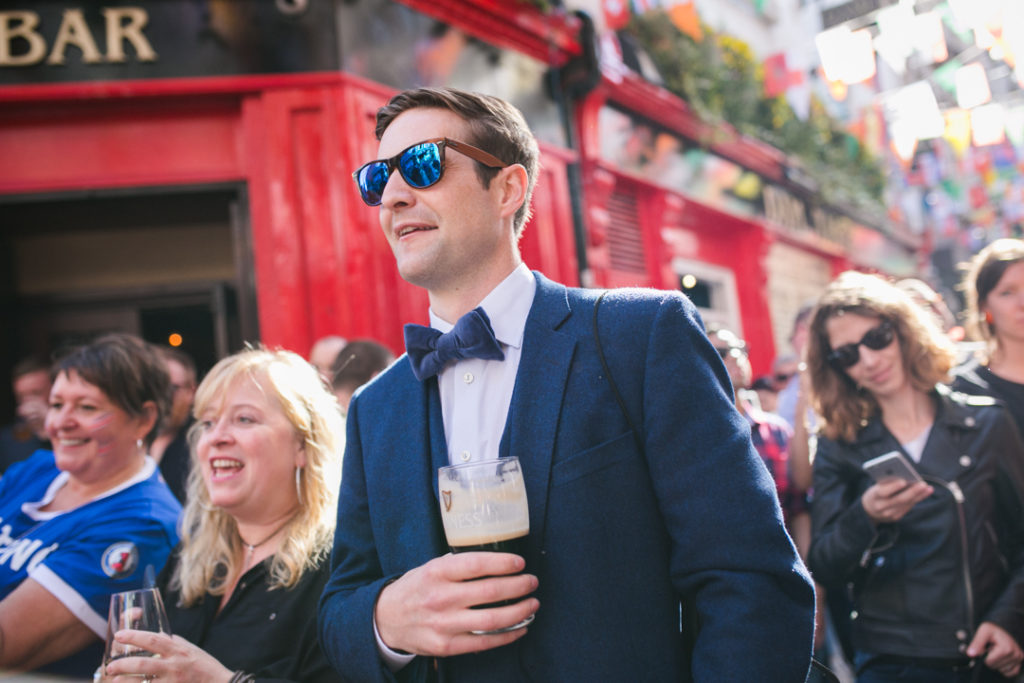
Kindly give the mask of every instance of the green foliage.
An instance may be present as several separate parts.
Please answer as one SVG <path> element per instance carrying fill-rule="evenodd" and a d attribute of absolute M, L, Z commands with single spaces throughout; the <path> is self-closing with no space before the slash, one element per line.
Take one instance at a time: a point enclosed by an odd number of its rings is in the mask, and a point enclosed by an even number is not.
<path fill-rule="evenodd" d="M 627 29 L 647 52 L 658 68 L 667 89 L 685 100 L 702 120 L 709 123 L 726 122 L 738 131 L 771 144 L 797 160 L 820 185 L 824 200 L 875 210 L 883 206 L 884 174 L 881 164 L 835 119 L 828 114 L 820 100 L 813 97 L 807 121 L 799 119 L 783 96 L 769 98 L 764 95 L 764 72 L 748 45 L 741 40 L 712 31 L 707 25 L 701 26 L 705 39 L 698 41 L 680 31 L 664 12 L 654 11 L 633 17 Z M 698 141 L 704 144 L 713 144 L 714 138 Z"/>

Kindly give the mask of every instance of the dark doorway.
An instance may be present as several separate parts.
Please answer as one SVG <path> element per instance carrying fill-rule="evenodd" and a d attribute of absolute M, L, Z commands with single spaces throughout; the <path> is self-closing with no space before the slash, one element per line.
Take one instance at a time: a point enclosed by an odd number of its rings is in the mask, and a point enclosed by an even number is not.
<path fill-rule="evenodd" d="M 9 370 L 17 359 L 29 355 L 48 357 L 68 345 L 83 343 L 105 332 L 118 331 L 136 334 L 153 343 L 168 345 L 171 333 L 181 335 L 181 348 L 194 357 L 200 376 L 221 357 L 239 349 L 244 341 L 258 341 L 251 271 L 252 265 L 244 185 L 156 188 L 0 197 L 0 269 L 7 272 L 0 282 L 0 356 L 6 361 L 0 371 L 0 423 L 10 422 L 13 412 Z"/>

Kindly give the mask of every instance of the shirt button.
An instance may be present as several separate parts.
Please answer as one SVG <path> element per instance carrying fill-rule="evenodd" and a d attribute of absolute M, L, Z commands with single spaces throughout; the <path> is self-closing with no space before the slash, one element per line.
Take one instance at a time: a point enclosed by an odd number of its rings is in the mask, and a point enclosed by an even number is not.
<path fill-rule="evenodd" d="M 961 630 L 956 631 L 956 638 L 961 641 L 966 640 L 968 635 L 966 631 L 961 629 Z"/>
<path fill-rule="evenodd" d="M 467 462 L 471 459 L 471 455 L 469 451 L 463 451 L 460 455 L 460 457 L 463 462 Z"/>
<path fill-rule="evenodd" d="M 976 422 L 975 418 L 971 416 L 969 416 L 965 418 L 964 423 L 967 427 L 974 427 L 976 423 Z"/>
<path fill-rule="evenodd" d="M 967 455 L 962 455 L 959 459 L 959 464 L 963 467 L 969 467 L 971 464 L 971 458 Z"/>
<path fill-rule="evenodd" d="M 471 384 L 474 380 L 474 375 L 470 372 L 466 372 L 463 376 L 463 380 L 465 384 Z"/>

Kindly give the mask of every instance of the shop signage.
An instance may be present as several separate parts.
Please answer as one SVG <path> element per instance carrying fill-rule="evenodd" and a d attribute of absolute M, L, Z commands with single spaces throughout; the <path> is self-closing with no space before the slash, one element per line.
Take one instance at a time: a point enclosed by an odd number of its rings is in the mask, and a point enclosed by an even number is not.
<path fill-rule="evenodd" d="M 37 83 L 319 71 L 339 69 L 340 56 L 335 33 L 334 3 L 285 0 L 250 2 L 172 2 L 168 0 L 24 0 L 4 3 L 0 15 L 0 86 Z"/>
<path fill-rule="evenodd" d="M 842 23 L 856 19 L 885 7 L 897 4 L 898 0 L 849 0 L 849 1 L 821 11 L 822 29 L 827 29 Z"/>
<path fill-rule="evenodd" d="M 854 222 L 845 216 L 818 206 L 809 210 L 806 202 L 780 187 L 773 185 L 765 185 L 763 192 L 765 217 L 770 221 L 794 233 L 811 232 L 838 246 L 849 247 L 851 243 L 851 234 Z"/>
<path fill-rule="evenodd" d="M 82 62 L 89 64 L 105 62 L 124 62 L 128 59 L 125 44 L 132 45 L 134 58 L 143 62 L 155 61 L 158 56 L 143 32 L 149 20 L 147 11 L 140 7 L 103 7 L 102 11 L 105 39 L 97 40 L 86 21 L 82 9 L 68 9 L 63 13 L 56 36 L 50 46 L 39 31 L 40 15 L 33 11 L 0 11 L 0 67 L 17 67 L 34 65 L 44 61 L 51 65 L 65 64 L 70 46 L 76 48 Z"/>

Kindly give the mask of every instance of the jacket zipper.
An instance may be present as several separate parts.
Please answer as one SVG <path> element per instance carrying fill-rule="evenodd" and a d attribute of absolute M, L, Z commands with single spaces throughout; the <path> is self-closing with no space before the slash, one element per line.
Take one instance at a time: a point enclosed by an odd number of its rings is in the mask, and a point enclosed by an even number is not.
<path fill-rule="evenodd" d="M 973 589 L 970 576 L 969 553 L 965 514 L 963 505 L 965 497 L 959 485 L 954 481 L 948 482 L 938 479 L 927 478 L 927 481 L 939 484 L 951 492 L 956 504 L 959 526 L 962 555 L 962 569 L 968 613 L 967 620 L 969 628 L 973 633 L 974 615 L 974 602 Z"/>

